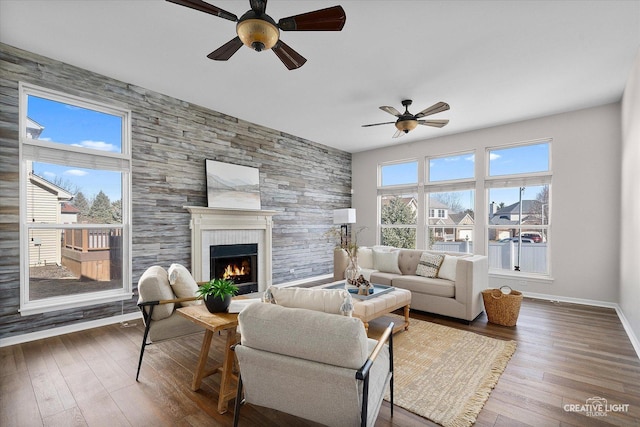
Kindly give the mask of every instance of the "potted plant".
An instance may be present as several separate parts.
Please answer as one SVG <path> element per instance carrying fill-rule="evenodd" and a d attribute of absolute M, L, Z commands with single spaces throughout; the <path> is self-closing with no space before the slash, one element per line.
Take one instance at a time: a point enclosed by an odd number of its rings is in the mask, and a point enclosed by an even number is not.
<path fill-rule="evenodd" d="M 232 297 L 236 295 L 238 291 L 238 288 L 232 280 L 216 278 L 199 286 L 198 290 L 196 292 L 199 297 L 203 299 L 207 308 L 211 313 L 222 312 L 226 311 L 230 303 Z"/>

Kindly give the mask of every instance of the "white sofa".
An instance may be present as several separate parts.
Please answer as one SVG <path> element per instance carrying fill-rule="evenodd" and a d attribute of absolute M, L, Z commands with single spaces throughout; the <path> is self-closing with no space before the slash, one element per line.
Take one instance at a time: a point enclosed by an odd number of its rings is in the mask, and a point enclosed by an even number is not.
<path fill-rule="evenodd" d="M 362 275 L 373 283 L 411 290 L 411 308 L 423 311 L 460 319 L 471 322 L 483 312 L 482 291 L 488 287 L 488 262 L 486 256 L 452 252 L 442 252 L 426 250 L 400 249 L 388 247 L 359 247 L 358 252 L 358 264 L 362 269 Z M 433 278 L 417 274 L 418 266 L 423 253 L 441 255 L 444 259 Z M 336 249 L 334 253 L 334 280 L 345 280 L 344 272 L 348 264 L 348 256 L 344 250 Z"/>

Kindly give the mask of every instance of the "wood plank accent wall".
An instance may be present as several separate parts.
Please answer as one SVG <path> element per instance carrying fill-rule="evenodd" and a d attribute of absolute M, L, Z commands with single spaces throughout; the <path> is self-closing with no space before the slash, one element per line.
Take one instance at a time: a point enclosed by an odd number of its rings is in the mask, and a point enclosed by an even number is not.
<path fill-rule="evenodd" d="M 125 303 L 123 308 L 120 302 L 31 316 L 21 316 L 18 311 L 20 298 L 18 116 L 18 81 L 26 82 L 132 110 L 132 141 L 133 149 L 132 204 L 133 212 L 132 237 L 134 293 L 136 282 L 147 267 L 158 263 L 166 268 L 175 261 L 190 268 L 190 245 L 189 214 L 182 206 L 206 206 L 205 158 L 259 168 L 262 209 L 280 211 L 274 218 L 273 243 L 273 284 L 332 273 L 332 243 L 322 235 L 332 224 L 332 210 L 351 206 L 351 154 L 236 118 L 0 43 L 0 252 L 0 338 L 107 317 L 136 311 L 137 296 Z"/>

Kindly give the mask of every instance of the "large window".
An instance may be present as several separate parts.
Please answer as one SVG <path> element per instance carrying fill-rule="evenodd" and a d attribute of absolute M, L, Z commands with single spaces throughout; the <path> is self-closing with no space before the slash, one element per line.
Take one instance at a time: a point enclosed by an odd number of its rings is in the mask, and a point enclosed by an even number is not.
<path fill-rule="evenodd" d="M 550 140 L 502 148 L 488 150 L 488 172 L 485 180 L 489 204 L 487 223 L 488 235 L 488 253 L 490 269 L 496 272 L 514 272 L 518 274 L 541 275 L 549 275 L 551 211 L 550 207 L 551 173 Z"/>
<path fill-rule="evenodd" d="M 425 247 L 434 250 L 462 252 L 473 252 L 475 218 L 475 156 L 471 152 L 441 157 L 428 157 L 425 162 L 426 166 L 425 202 L 428 215 L 426 219 L 426 229 Z"/>
<path fill-rule="evenodd" d="M 130 259 L 130 115 L 128 111 L 26 84 L 20 84 L 21 216 L 21 314 L 30 314 L 131 298 Z"/>
<path fill-rule="evenodd" d="M 380 238 L 380 244 L 403 248 L 416 248 L 418 201 L 417 185 L 418 181 L 418 161 L 408 161 L 407 162 L 388 164 L 380 166 L 378 193 L 380 220 L 379 224 Z"/>

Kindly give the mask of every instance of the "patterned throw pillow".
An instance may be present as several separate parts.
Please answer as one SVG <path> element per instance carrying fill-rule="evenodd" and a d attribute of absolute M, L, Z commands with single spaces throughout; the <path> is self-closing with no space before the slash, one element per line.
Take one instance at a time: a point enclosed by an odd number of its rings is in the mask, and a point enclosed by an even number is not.
<path fill-rule="evenodd" d="M 435 278 L 437 274 L 444 257 L 443 255 L 424 252 L 421 256 L 419 263 L 416 270 L 416 275 L 431 278 Z"/>

